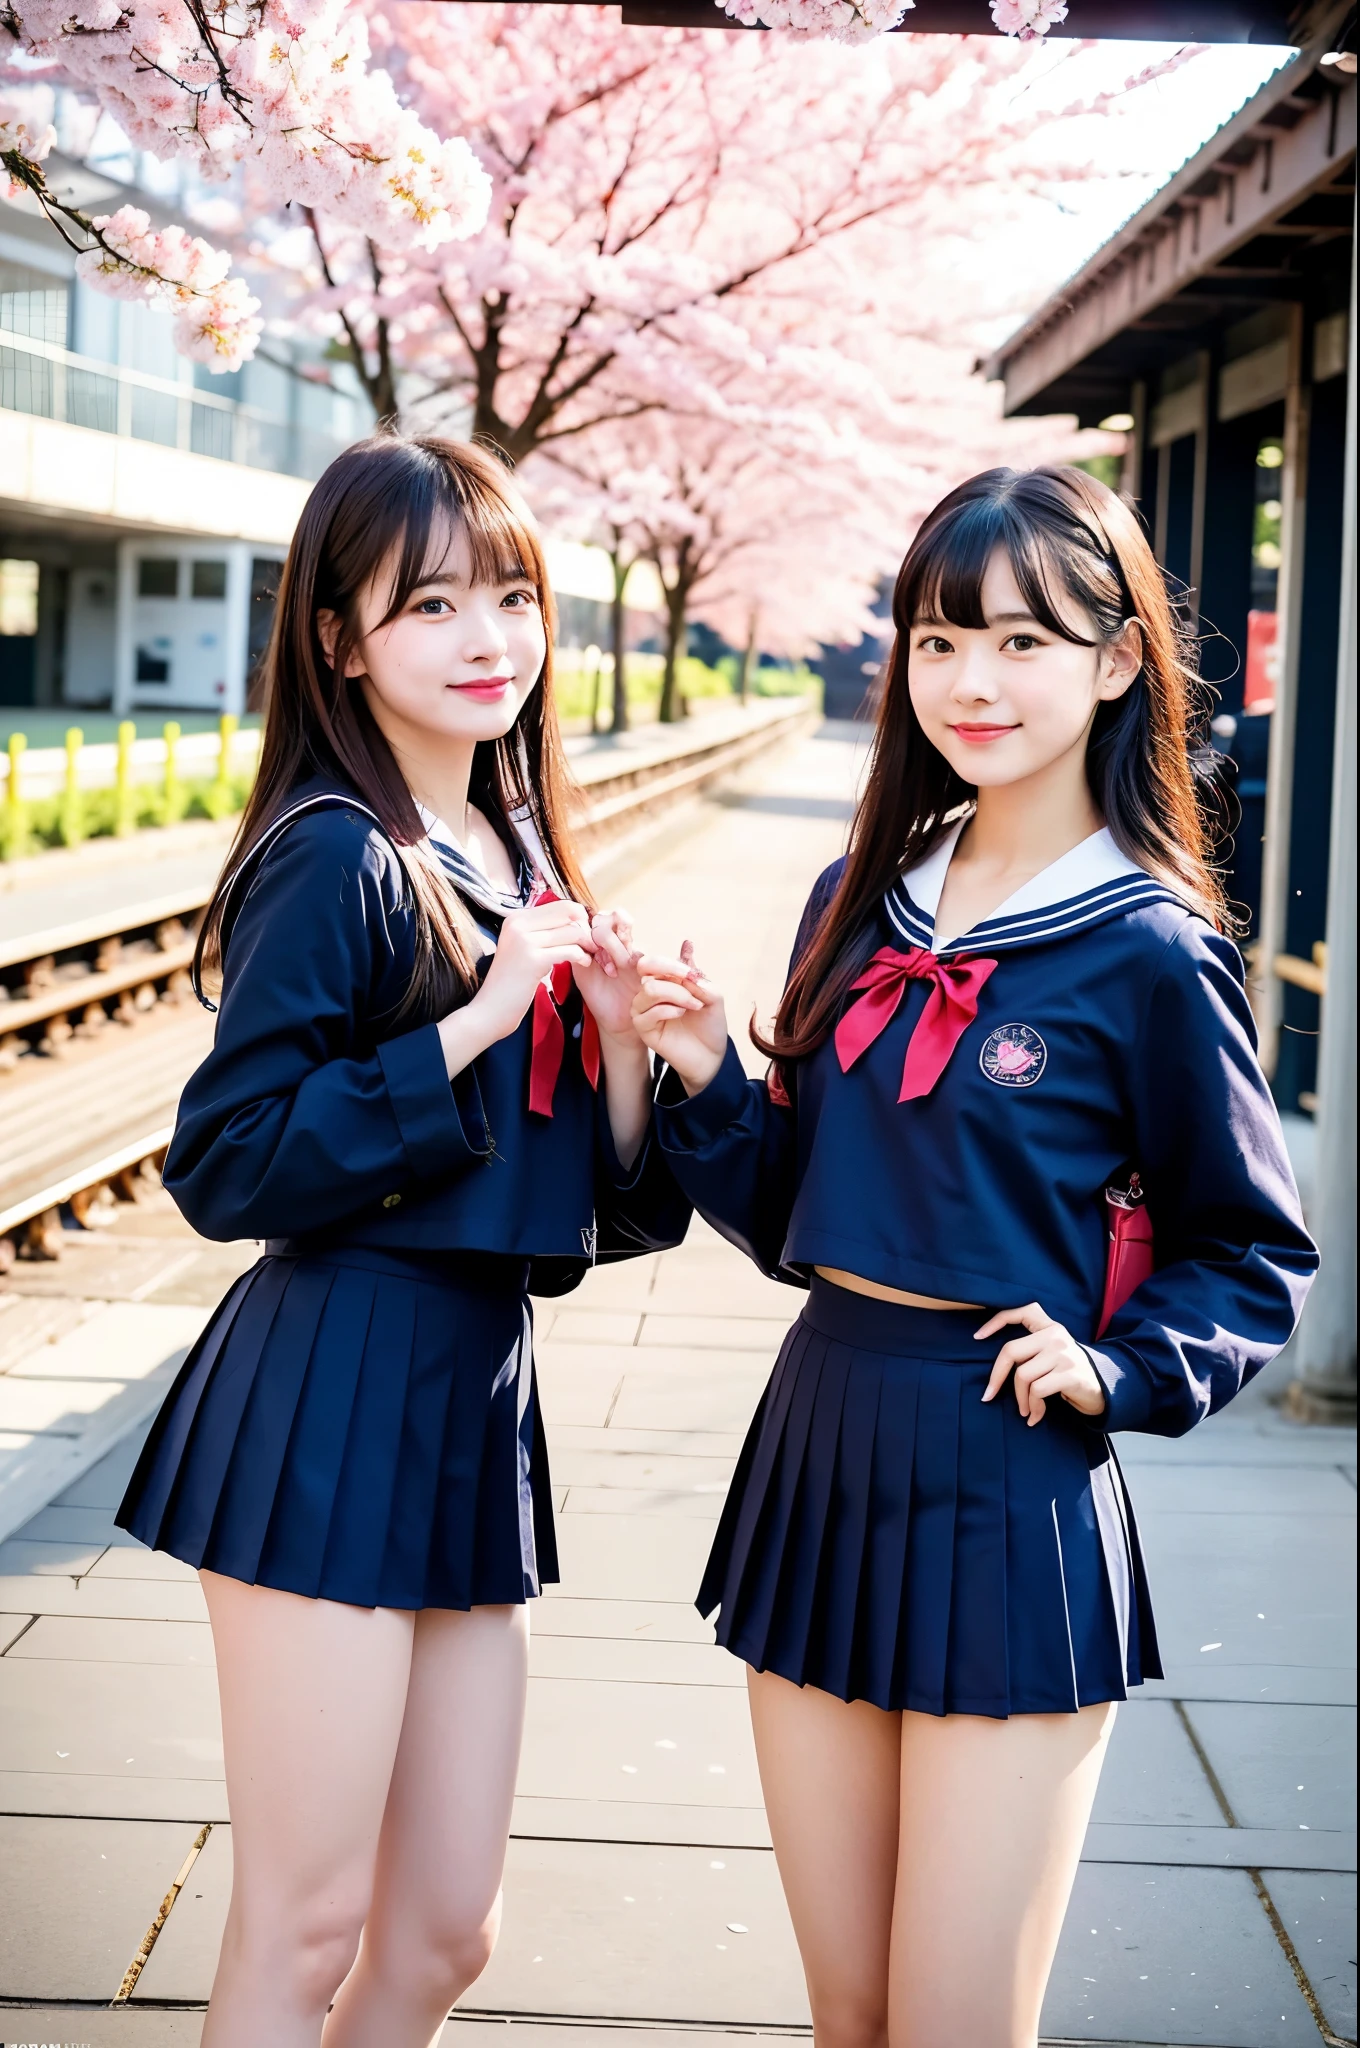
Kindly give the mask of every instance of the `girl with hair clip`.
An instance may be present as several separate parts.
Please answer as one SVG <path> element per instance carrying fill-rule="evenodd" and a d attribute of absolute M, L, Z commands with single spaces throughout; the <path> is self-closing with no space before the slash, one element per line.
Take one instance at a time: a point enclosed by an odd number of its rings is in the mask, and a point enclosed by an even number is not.
<path fill-rule="evenodd" d="M 221 968 L 215 1047 L 186 1087 L 163 1179 L 189 1222 L 211 1239 L 263 1238 L 264 1257 L 229 1291 L 165 1399 L 118 1514 L 121 1527 L 200 1569 L 216 1646 L 235 1869 L 232 1899 L 203 2041 L 209 2047 L 337 2048 L 425 2048 L 494 1945 L 526 1691 L 527 1601 L 557 1576 L 548 1472 L 534 1383 L 527 1291 L 566 1292 L 592 1263 L 678 1242 L 690 1213 L 648 1133 L 651 1076 L 629 1014 L 638 983 L 624 914 L 594 914 L 566 832 L 566 775 L 552 698 L 552 598 L 534 525 L 502 466 L 484 451 L 437 438 L 378 436 L 343 453 L 314 487 L 288 554 L 268 661 L 268 700 L 259 778 L 202 930 L 197 967 Z"/>
<path fill-rule="evenodd" d="M 1188 758 L 1192 678 L 1160 573 L 1131 510 L 1081 471 L 986 472 L 949 494 L 923 523 L 895 585 L 896 640 L 850 849 L 814 886 L 772 1034 L 768 1081 L 748 1082 L 688 941 L 679 960 L 644 959 L 634 1020 L 668 1065 L 656 1111 L 662 1148 L 694 1205 L 767 1272 L 809 1288 L 744 1445 L 698 1602 L 744 1662 L 769 1821 L 806 1973 L 820 2048 L 1031 2048 L 1117 1701 L 1161 1670 L 1139 1538 L 1109 1433 L 1130 1428 L 1177 1436 L 1228 1401 L 1290 1337 L 1316 1263 L 1256 1048 L 1239 959 L 1211 871 Z"/>

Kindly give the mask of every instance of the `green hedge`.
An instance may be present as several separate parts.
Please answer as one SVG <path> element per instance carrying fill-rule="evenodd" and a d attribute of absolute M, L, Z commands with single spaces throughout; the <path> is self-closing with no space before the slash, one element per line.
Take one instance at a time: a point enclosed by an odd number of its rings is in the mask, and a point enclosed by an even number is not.
<path fill-rule="evenodd" d="M 24 845 L 8 845 L 3 809 L 0 805 L 0 859 L 9 859 L 90 839 L 115 836 L 117 791 L 110 788 L 77 792 L 74 815 L 71 796 L 64 792 L 24 802 Z M 224 786 L 214 778 L 181 782 L 168 801 L 162 783 L 136 784 L 132 792 L 132 825 L 135 830 L 160 827 L 187 819 L 210 819 L 238 814 L 243 808 L 253 783 L 253 776 L 230 777 Z"/>

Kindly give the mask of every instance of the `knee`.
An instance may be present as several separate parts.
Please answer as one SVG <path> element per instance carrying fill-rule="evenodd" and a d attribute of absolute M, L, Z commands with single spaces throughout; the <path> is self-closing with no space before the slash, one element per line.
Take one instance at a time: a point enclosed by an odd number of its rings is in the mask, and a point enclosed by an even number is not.
<path fill-rule="evenodd" d="M 488 1911 L 474 1907 L 469 1911 L 450 1910 L 433 1916 L 416 1932 L 415 1953 L 401 1958 L 407 1981 L 422 1980 L 432 1994 L 450 2004 L 475 1983 L 491 1959 L 500 1927 L 500 1891 Z"/>
<path fill-rule="evenodd" d="M 281 2009 L 303 2016 L 324 2015 L 353 1964 L 358 1951 L 368 1901 L 334 1896 L 316 1900 L 295 1899 L 267 1911 L 233 1910 L 224 1946 L 256 1984 L 270 1984 Z"/>
<path fill-rule="evenodd" d="M 816 2048 L 888 2048 L 888 2017 L 886 1999 L 871 1989 L 846 1983 L 836 1987 L 825 1987 L 811 1996 Z"/>

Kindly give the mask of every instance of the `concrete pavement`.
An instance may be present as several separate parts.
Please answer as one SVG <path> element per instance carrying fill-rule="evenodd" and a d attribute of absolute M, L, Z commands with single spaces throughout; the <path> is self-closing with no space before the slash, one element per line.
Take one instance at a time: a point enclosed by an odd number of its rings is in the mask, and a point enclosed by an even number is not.
<path fill-rule="evenodd" d="M 531 1699 L 500 1949 L 445 2030 L 445 2048 L 512 2037 L 523 2048 L 617 2048 L 621 2032 L 655 2047 L 716 2032 L 806 2033 L 807 2004 L 764 1822 L 739 1670 L 690 1605 L 732 1459 L 796 1300 L 699 1226 L 679 1251 L 593 1274 L 574 1296 L 539 1308 L 539 1358 L 561 1530 L 564 1581 L 535 1610 Z M 1051 2040 L 1290 2048 L 1354 2036 L 1354 1435 L 1285 1425 L 1262 1394 L 1177 1444 L 1130 1437 L 1120 1445 L 1144 1531 L 1169 1678 L 1121 1711 L 1046 2010 Z M 196 2043 L 229 1886 L 230 1857 L 209 1635 L 194 1574 L 112 1531 L 111 1514 L 136 1450 L 131 1437 L 0 1548 L 0 2000 L 0 2041 L 128 2042 L 134 2048 Z M 768 1015 L 809 880 L 841 846 L 858 755 L 833 732 L 766 763 L 695 813 L 695 832 L 626 890 L 640 929 L 668 945 L 690 932 L 739 1019 L 757 1002 Z M 54 1293 L 63 1266 L 35 1272 L 0 1319 L 61 1314 L 55 1354 L 119 1307 L 201 1316 L 252 1249 L 203 1247 L 155 1196 L 78 1254 L 83 1295 Z M 105 2010 L 205 1826 L 209 1830 L 124 2009 Z"/>

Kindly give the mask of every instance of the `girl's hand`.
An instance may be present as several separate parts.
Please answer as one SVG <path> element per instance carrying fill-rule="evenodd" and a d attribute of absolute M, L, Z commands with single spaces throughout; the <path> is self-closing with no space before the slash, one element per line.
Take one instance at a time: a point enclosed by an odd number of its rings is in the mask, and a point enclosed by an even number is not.
<path fill-rule="evenodd" d="M 619 1039 L 637 1045 L 631 1008 L 641 986 L 638 965 L 642 954 L 634 947 L 631 917 L 625 909 L 597 912 L 591 923 L 591 934 L 596 950 L 589 966 L 574 968 L 576 984 L 604 1039 Z"/>
<path fill-rule="evenodd" d="M 1037 1303 L 998 1313 L 974 1333 L 977 1340 L 985 1339 L 1008 1325 L 1021 1324 L 1029 1334 L 1006 1343 L 998 1355 L 982 1400 L 993 1400 L 1014 1370 L 1016 1399 L 1020 1412 L 1032 1427 L 1044 1417 L 1047 1401 L 1061 1396 L 1082 1414 L 1096 1416 L 1106 1409 L 1106 1393 L 1087 1354 L 1065 1327 L 1049 1318 Z"/>
<path fill-rule="evenodd" d="M 557 964 L 567 960 L 577 970 L 590 968 L 596 949 L 587 913 L 580 905 L 563 900 L 525 908 L 505 916 L 486 978 L 463 1014 L 476 1013 L 492 1036 L 488 1042 L 511 1035 L 533 1003 L 535 990 Z"/>
<path fill-rule="evenodd" d="M 690 1096 L 699 1093 L 717 1074 L 724 1056 L 728 1033 L 722 996 L 695 965 L 692 941 L 682 943 L 679 960 L 644 955 L 637 964 L 642 985 L 632 1007 L 633 1023 L 644 1044 L 675 1069 Z"/>

